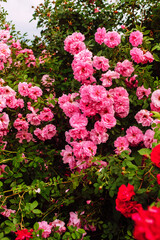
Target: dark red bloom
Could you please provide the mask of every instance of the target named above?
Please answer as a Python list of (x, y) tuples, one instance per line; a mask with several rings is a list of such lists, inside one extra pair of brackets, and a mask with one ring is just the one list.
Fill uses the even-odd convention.
[(132, 219), (134, 220), (135, 224), (134, 232), (133, 234), (135, 239), (140, 240), (159, 240), (160, 238), (160, 208), (154, 207), (149, 207), (148, 210), (143, 210), (142, 208), (139, 212), (132, 215)]
[(134, 186), (129, 184), (128, 184), (127, 188), (124, 184), (120, 186), (119, 189), (117, 197), (120, 201), (130, 201), (132, 197), (133, 196), (135, 195), (134, 190)]
[(33, 238), (32, 235), (33, 230), (31, 228), (30, 230), (26, 229), (21, 229), (23, 230), (19, 230), (16, 232), (15, 233), (17, 236), (15, 240), (28, 240), (32, 238)]
[(152, 149), (151, 156), (151, 160), (156, 166), (160, 168), (160, 144), (158, 145)]
[(129, 184), (128, 184), (127, 188), (124, 184), (120, 186), (119, 189), (116, 201), (116, 210), (121, 212), (126, 218), (132, 217), (132, 214), (138, 212), (142, 207), (142, 205), (137, 203), (136, 201), (131, 201), (132, 198), (135, 194), (134, 190), (134, 186)]
[(128, 201), (122, 202), (124, 201), (118, 201), (120, 200), (116, 199), (116, 210), (120, 211), (122, 215), (123, 214), (126, 218), (128, 218), (132, 217), (133, 214), (139, 212), (139, 211), (142, 207), (142, 205), (137, 203), (136, 201)]
[(160, 186), (160, 174), (157, 174), (157, 182)]

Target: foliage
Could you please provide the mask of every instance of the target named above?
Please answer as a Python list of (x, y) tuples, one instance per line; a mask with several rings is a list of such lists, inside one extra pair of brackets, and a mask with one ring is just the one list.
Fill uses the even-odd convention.
[[(155, 42), (158, 37), (154, 39), (144, 19), (138, 16), (140, 10), (148, 16), (150, 8), (154, 7), (153, 11), (158, 11), (158, 3), (150, 1), (150, 5), (142, 1), (129, 1), (128, 15), (124, 21), (122, 17), (128, 1), (122, 1), (116, 4), (106, 4), (106, 1), (60, 1), (52, 2), (47, 0), (37, 8), (33, 17), (39, 17), (38, 27), (44, 26), (41, 39), (36, 38), (30, 47), (20, 37), (20, 42), (17, 41), (18, 37), (9, 38), (3, 42), (11, 52), (5, 60), (1, 59), (2, 68), (0, 74), (1, 85), (0, 90), (4, 101), (4, 89), (8, 88), (13, 98), (6, 99), (6, 106), (1, 108), (0, 120), (4, 115), (4, 111), (9, 117), (9, 124), (4, 128), (1, 119), (1, 126), (0, 184), (1, 217), (0, 236), (2, 240), (18, 239), (21, 234), (27, 234), (34, 237), (32, 239), (102, 239), (133, 239), (133, 221), (116, 210), (116, 199), (120, 186), (129, 184), (134, 186), (135, 195), (134, 200), (146, 209), (150, 204), (159, 207), (160, 192), (156, 177), (160, 169), (150, 160), (151, 149), (160, 142), (159, 126), (157, 122), (160, 118), (156, 110), (150, 112), (150, 104), (153, 100), (150, 94), (137, 98), (137, 88), (143, 85), (145, 89), (149, 89), (152, 93), (159, 88), (159, 78), (153, 74), (154, 63), (150, 62), (136, 64), (131, 56), (130, 51), (133, 47), (129, 39), (131, 32), (139, 31), (143, 33), (143, 43), (140, 50), (152, 52), (155, 60), (159, 64), (159, 58), (157, 54), (160, 49)], [(77, 81), (72, 63), (75, 57), (64, 51), (64, 40), (74, 32), (80, 32), (85, 35), (85, 44), (87, 49), (92, 52), (93, 56), (103, 56), (109, 60), (110, 70), (115, 71), (118, 62), (122, 62), (127, 59), (134, 65), (134, 72), (128, 76), (122, 74), (113, 81), (110, 87), (104, 87), (105, 91), (111, 91), (121, 86), (129, 95), (130, 108), (128, 114), (124, 117), (115, 114), (116, 122), (115, 126), (107, 129), (108, 140), (99, 143), (95, 154), (94, 149), (88, 148), (89, 158), (83, 155), (76, 159), (76, 150), (66, 156), (75, 158), (74, 166), (68, 164), (70, 160), (66, 160), (64, 150), (66, 143), (73, 149), (75, 144), (65, 138), (65, 133), (73, 129), (71, 118), (61, 105), (61, 96), (70, 96), (69, 103), (79, 103), (83, 98), (81, 93), (84, 86), (81, 81)], [(148, 129), (155, 132), (152, 146), (145, 146), (146, 142), (142, 140), (137, 144), (132, 144), (124, 151), (117, 152), (115, 148), (115, 142), (119, 136), (125, 137), (130, 126), (138, 127), (145, 134)], [(121, 43), (114, 48), (107, 47), (104, 43), (100, 45), (95, 40), (95, 34), (98, 27), (105, 27), (107, 31), (115, 30), (120, 18), (127, 27), (120, 29)], [(136, 122), (135, 115), (140, 111), (146, 109), (156, 121), (153, 125), (144, 125)], [(89, 135), (96, 122), (101, 120), (103, 115), (98, 108), (96, 114), (86, 115), (88, 122), (87, 129)], [(94, 66), (93, 76), (98, 81), (88, 86), (102, 86), (101, 76), (104, 72)], [(45, 135), (44, 128), (50, 124), (56, 126), (56, 131), (49, 132)], [(36, 121), (40, 120), (39, 124), (31, 122), (26, 115), (32, 113), (36, 117)], [(53, 114), (51, 118), (44, 120), (43, 114), (46, 110)], [(126, 83), (133, 75), (137, 75), (136, 79), (131, 82), (131, 86)], [(37, 86), (37, 92), (31, 96), (30, 91)], [(92, 141), (88, 135), (85, 144), (87, 149), (87, 141)], [(75, 139), (79, 143), (83, 143), (84, 139)], [(25, 135), (18, 136), (24, 129)], [(70, 97), (71, 94), (77, 94), (75, 98)], [(39, 128), (39, 135), (34, 131)], [(15, 124), (18, 118), (21, 123)], [(25, 129), (23, 124), (30, 125)], [(20, 83), (24, 85), (20, 91)], [(22, 101), (19, 105), (16, 101)], [(83, 110), (79, 108), (82, 115)], [(129, 18), (132, 14), (133, 18)], [(49, 134), (53, 134), (51, 138)]]

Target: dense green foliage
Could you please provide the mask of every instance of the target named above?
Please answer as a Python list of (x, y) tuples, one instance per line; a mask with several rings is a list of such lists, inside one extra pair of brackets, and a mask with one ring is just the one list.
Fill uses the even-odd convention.
[[(130, 108), (129, 116), (122, 118), (117, 118), (117, 125), (113, 128), (108, 130), (110, 140), (98, 146), (97, 153), (91, 160), (92, 164), (89, 168), (80, 170), (75, 167), (72, 171), (62, 160), (61, 150), (65, 148), (65, 132), (70, 129), (69, 119), (58, 105), (58, 98), (65, 94), (78, 92), (81, 85), (74, 77), (71, 65), (74, 57), (64, 50), (64, 40), (74, 32), (81, 32), (85, 37), (85, 46), (96, 56), (105, 56), (110, 62), (112, 71), (118, 62), (127, 59), (131, 61), (129, 37), (131, 32), (138, 30), (143, 33), (143, 50), (153, 52), (155, 62), (146, 64), (134, 64), (134, 74), (138, 75), (138, 85), (150, 88), (153, 93), (159, 86), (160, 52), (159, 38), (160, 40), (159, 18), (160, 4), (156, 1), (121, 1), (117, 3), (108, 3), (102, 0), (96, 1), (92, 0), (82, 1), (60, 0), (54, 1), (46, 0), (35, 9), (33, 19), (38, 19), (37, 27), (42, 28), (41, 36), (34, 39), (31, 46), (27, 46), (27, 42), (15, 32), (13, 25), (10, 32), (14, 39), (20, 39), (22, 49), (32, 49), (35, 57), (34, 65), (29, 66), (25, 63), (30, 54), (26, 53), (17, 54), (17, 48), (12, 48), (11, 56), (13, 62), (5, 64), (5, 68), (0, 71), (0, 78), (4, 79), (6, 85), (13, 89), (17, 94), (16, 99), (24, 98), (24, 108), (5, 108), (4, 110), (10, 117), (9, 131), (5, 137), (7, 144), (5, 150), (1, 145), (0, 164), (6, 164), (5, 171), (0, 172), (1, 213), (4, 212), (4, 206), (15, 211), (8, 218), (0, 214), (0, 240), (10, 240), (16, 238), (15, 232), (19, 229), (34, 229), (33, 236), (34, 240), (42, 239), (43, 230), (39, 230), (38, 222), (45, 221), (49, 223), (56, 219), (66, 222), (66, 232), (62, 234), (57, 232), (58, 228), (54, 229), (51, 236), (46, 239), (82, 239), (83, 234), (87, 232), (83, 239), (120, 240), (133, 239), (133, 222), (130, 218), (126, 218), (116, 210), (116, 199), (118, 190), (121, 185), (130, 183), (134, 188), (136, 194), (134, 199), (146, 209), (151, 204), (159, 207), (160, 192), (156, 177), (160, 169), (154, 165), (150, 159), (151, 149), (147, 148), (142, 144), (132, 148), (132, 153), (124, 152), (120, 155), (114, 153), (114, 141), (120, 136), (124, 136), (127, 129), (133, 125), (139, 127), (144, 132), (149, 128), (139, 125), (134, 118), (135, 114), (142, 109), (150, 110), (151, 97), (139, 100), (136, 95), (136, 88), (127, 88), (123, 76), (113, 82), (112, 88), (122, 86), (129, 92)], [(34, 141), (20, 143), (16, 137), (17, 131), (13, 125), (19, 113), (26, 119), (26, 114), (31, 113), (26, 102), (31, 102), (31, 106), (41, 111), (46, 107), (51, 107), (54, 117), (49, 123), (55, 125), (57, 130), (56, 135), (51, 139), (42, 141), (34, 136)], [(98, 27), (105, 27), (107, 31), (117, 30), (121, 35), (121, 44), (114, 48), (108, 48), (105, 44), (99, 45), (95, 40), (95, 34)], [(22, 97), (18, 90), (18, 86), (20, 82), (32, 83), (32, 86), (40, 87), (44, 94), (35, 101), (27, 96)], [(77, 212), (78, 217), (81, 221), (81, 226), (78, 230), (75, 226), (67, 226), (70, 212)], [(47, 74), (55, 80), (49, 87), (49, 92), (42, 82), (42, 77)], [(0, 28), (5, 30), (6, 18), (6, 13), (2, 11)], [(160, 142), (159, 123), (154, 130), (157, 141), (153, 146)], [(100, 77), (103, 71), (95, 71), (94, 76), (97, 80), (97, 85), (101, 85)], [(88, 130), (92, 129), (97, 116), (89, 118)], [(29, 131), (33, 134), (36, 127), (31, 125)], [(159, 113), (155, 113), (153, 118), (160, 119)], [(100, 161), (106, 162), (108, 166), (102, 167)], [(39, 128), (43, 128), (47, 123), (43, 122)], [(124, 29), (120, 28), (123, 23), (127, 27)], [(11, 41), (6, 42), (11, 48)], [(95, 226), (97, 231), (91, 231)]]

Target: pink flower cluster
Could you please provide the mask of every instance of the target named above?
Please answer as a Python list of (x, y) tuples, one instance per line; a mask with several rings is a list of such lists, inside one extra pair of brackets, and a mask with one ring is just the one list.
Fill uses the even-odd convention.
[(2, 210), (3, 209), (5, 210), (2, 212), (0, 212), (0, 214), (4, 216), (4, 217), (8, 217), (7, 218), (11, 216), (12, 212), (13, 214), (17, 212), (16, 211), (11, 209), (8, 209), (7, 206), (2, 206)]
[(3, 41), (4, 43), (8, 41), (7, 40), (11, 37), (10, 36), (9, 30), (0, 30), (0, 41)]
[(21, 83), (21, 81), (18, 85), (18, 91), (21, 95), (21, 96), (25, 97), (27, 96), (32, 99), (35, 100), (37, 100), (38, 97), (42, 96), (42, 91), (39, 87), (35, 86), (31, 86), (33, 85), (30, 83), (29, 84), (25, 82)]
[(113, 48), (117, 46), (121, 43), (121, 38), (120, 34), (119, 34), (115, 31), (110, 31), (106, 33), (106, 29), (104, 27), (102, 28), (98, 28), (96, 33), (95, 34), (95, 41), (101, 45), (103, 43), (110, 48)]
[(142, 141), (143, 143), (144, 137), (143, 133), (138, 127), (134, 126), (130, 126), (126, 131), (126, 135), (122, 137), (121, 136), (116, 139), (114, 143), (115, 148), (116, 146), (115, 153), (119, 155), (122, 152), (126, 150), (130, 152), (132, 151), (129, 148), (129, 146), (134, 147), (138, 146)]
[(56, 132), (56, 128), (55, 125), (51, 124), (46, 125), (42, 130), (40, 128), (36, 128), (34, 131), (34, 133), (37, 137), (38, 138), (43, 141), (50, 139), (51, 139), (55, 136)]
[(140, 49), (136, 47), (134, 47), (131, 51), (130, 49), (130, 54), (134, 62), (136, 62), (138, 64), (140, 63), (145, 64), (149, 62), (149, 63), (153, 62), (154, 58), (152, 54), (148, 51), (145, 52), (145, 53)]
[[(91, 83), (96, 81), (92, 76), (94, 71), (93, 66), (92, 59), (92, 53), (88, 50), (84, 50), (78, 53), (79, 54), (74, 55), (74, 59), (72, 63), (72, 67), (74, 76), (75, 79), (83, 84), (91, 84)], [(101, 61), (98, 66), (98, 64), (96, 64), (96, 66), (102, 68), (102, 66), (105, 66), (106, 69), (106, 63), (108, 67), (108, 61), (103, 64), (103, 60), (101, 58)]]
[(113, 89), (108, 90), (110, 91), (108, 92), (113, 96), (114, 102), (114, 110), (116, 115), (121, 118), (125, 118), (129, 113), (129, 95), (127, 91), (122, 87), (117, 87)]
[[(74, 100), (75, 97), (78, 97), (78, 94), (69, 94), (68, 96), (63, 94), (63, 96), (59, 98), (59, 103), (65, 114), (70, 118), (69, 122), (72, 128), (66, 134), (66, 140), (71, 146), (67, 145), (61, 153), (64, 162), (69, 164), (70, 169), (74, 169), (77, 165), (78, 168), (86, 168), (91, 165), (91, 161), (96, 152), (98, 144), (105, 143), (108, 139), (109, 135), (106, 131), (116, 126), (116, 119), (114, 116), (114, 114), (122, 118), (127, 116), (129, 111), (129, 100), (127, 91), (122, 87), (118, 87), (114, 89), (110, 89), (108, 92), (103, 86), (97, 85), (83, 85), (80, 89), (80, 99)], [(87, 116), (89, 118), (97, 114), (99, 115), (99, 120), (95, 121), (94, 128), (89, 131), (86, 128), (88, 124)], [(101, 164), (105, 164), (102, 161)]]
[[(66, 230), (65, 223), (62, 221), (58, 219), (57, 219), (52, 222), (49, 223), (49, 225), (46, 221), (38, 222), (39, 226), (38, 230), (42, 229), (44, 230), (42, 234), (42, 237), (46, 239), (47, 238), (49, 237), (53, 230), (54, 233), (55, 230), (54, 229), (58, 227), (58, 231), (57, 229), (56, 232), (60, 233), (61, 234), (65, 232)], [(67, 226), (70, 226), (77, 227), (77, 229), (81, 228), (82, 224), (81, 226), (81, 221), (78, 217), (78, 216), (77, 212), (73, 213), (75, 212), (70, 212), (70, 216)]]
[[(17, 56), (21, 54), (24, 55), (25, 63), (28, 67), (35, 66), (36, 66), (36, 59), (32, 50), (30, 49), (25, 48), (25, 49), (20, 50), (16, 52), (16, 54)], [(27, 58), (26, 56), (27, 54)]]
[(42, 85), (46, 88), (47, 91), (50, 91), (50, 87), (52, 86), (55, 81), (55, 79), (50, 77), (50, 76), (46, 74), (44, 75), (43, 76), (41, 80)]
[[(56, 219), (52, 222), (43, 221), (39, 222), (38, 221), (39, 228), (38, 226), (38, 230), (43, 230), (42, 233), (42, 238), (48, 239), (53, 232), (53, 234), (56, 232), (60, 234), (62, 234), (66, 231), (65, 222), (62, 221), (58, 219)], [(77, 230), (81, 228), (82, 226), (82, 222), (85, 222), (85, 224), (84, 228), (89, 231), (95, 231), (96, 229), (96, 227), (87, 223), (86, 219), (85, 219), (81, 216), (85, 213), (83, 211), (80, 215), (79, 217), (77, 212), (71, 212), (69, 213), (70, 215), (69, 220), (67, 226), (71, 226), (76, 227)], [(28, 232), (27, 228), (22, 230), (17, 230), (19, 231), (15, 232), (18, 237), (16, 238), (17, 240), (28, 239), (33, 238), (32, 235), (32, 234), (34, 230), (32, 229), (31, 228)], [(86, 231), (84, 234), (83, 232), (82, 239), (86, 235)], [(10, 212), (15, 212), (14, 210), (10, 210)], [(39, 237), (38, 233), (37, 232), (37, 237)], [(7, 207), (3, 207), (4, 209)]]
[[(19, 139), (19, 142), (22, 143), (24, 139), (28, 142), (36, 140), (33, 137), (32, 133), (28, 132), (30, 124), (36, 126), (40, 125), (42, 123), (40, 122), (45, 122), (52, 121), (52, 120), (54, 116), (52, 112), (49, 107), (44, 107), (42, 111), (41, 110), (39, 114), (36, 113), (40, 110), (39, 109), (35, 109), (32, 107), (30, 102), (27, 103), (28, 109), (28, 110), (32, 112), (33, 113), (28, 113), (27, 112), (26, 117), (22, 117), (22, 114), (18, 113), (18, 118), (14, 120), (13, 124), (14, 128), (18, 131), (15, 138)], [(6, 136), (9, 131), (8, 129), (9, 123), (9, 116), (7, 113), (3, 112), (6, 107), (7, 110), (12, 109), (16, 110), (19, 108), (24, 109), (24, 100), (20, 98), (17, 98), (16, 94), (17, 94), (13, 89), (8, 86), (3, 86), (4, 82), (5, 83), (3, 79), (1, 79), (0, 94), (0, 110), (1, 114), (0, 121), (0, 144), (5, 144), (4, 147), (7, 143), (3, 141), (3, 137)], [(35, 86), (33, 87), (31, 83), (23, 82), (22, 84), (21, 81), (18, 85), (18, 91), (21, 95), (21, 96), (25, 97), (27, 96), (35, 101), (36, 101), (38, 97), (42, 96), (42, 91), (39, 87)], [(56, 128), (53, 124), (49, 124), (42, 128), (42, 130), (40, 129), (33, 130), (35, 131), (35, 135), (40, 139), (44, 141), (48, 139), (51, 139), (56, 133)]]
[(122, 75), (122, 76), (126, 77), (130, 77), (134, 70), (134, 68), (132, 64), (132, 62), (130, 62), (130, 61), (126, 59), (127, 60), (125, 60), (122, 62), (118, 62), (115, 68), (115, 71)]
[(74, 55), (79, 53), (81, 51), (85, 49), (86, 49), (86, 47), (83, 41), (85, 40), (85, 39), (84, 35), (79, 32), (80, 33), (76, 32), (74, 33), (71, 35), (70, 35), (65, 39), (64, 44), (65, 45), (64, 48), (66, 51)]
[[(78, 166), (80, 168), (85, 168), (89, 166), (92, 158), (96, 153), (97, 147), (98, 144), (105, 143), (109, 137), (108, 130), (116, 126), (117, 121), (115, 117), (124, 118), (129, 114), (129, 95), (126, 89), (121, 87), (110, 88), (107, 92), (106, 87), (112, 87), (112, 79), (119, 79), (121, 76), (126, 78), (125, 83), (128, 88), (137, 88), (136, 93), (139, 100), (149, 96), (151, 93), (151, 88), (145, 89), (143, 85), (138, 87), (137, 75), (132, 75), (134, 71), (134, 67), (132, 62), (126, 59), (122, 62), (118, 62), (114, 68), (114, 72), (110, 70), (109, 60), (102, 56), (93, 56), (91, 52), (87, 49), (84, 49), (77, 54), (74, 54), (74, 58), (72, 64), (74, 78), (83, 84), (80, 88), (79, 93), (64, 95), (59, 98), (59, 104), (66, 116), (70, 118), (69, 122), (72, 128), (65, 133), (66, 137), (66, 142), (71, 145), (66, 145), (65, 149), (61, 153), (64, 163), (68, 163), (71, 170)], [(125, 150), (131, 152), (130, 147), (134, 147), (142, 143), (147, 147), (150, 147), (154, 141), (153, 136), (153, 131), (149, 129), (145, 134), (136, 126), (130, 126), (126, 131), (126, 135), (122, 137), (121, 136), (116, 139), (114, 143), (116, 155)], [(138, 63), (145, 63), (154, 61), (152, 55), (148, 52), (143, 53), (137, 46), (143, 43), (143, 34), (138, 31), (130, 33), (129, 41), (134, 47), (130, 52), (132, 59)], [(121, 41), (120, 35), (116, 32), (106, 32), (106, 28), (98, 28), (95, 34), (95, 41), (101, 45), (103, 43), (112, 48), (119, 45)], [(135, 116), (136, 121), (145, 127), (149, 127), (152, 124), (153, 120), (149, 111), (147, 110), (140, 110)], [(96, 80), (93, 75), (98, 69), (105, 73), (101, 74), (100, 80), (104, 86), (96, 85)], [(157, 99), (160, 94), (158, 91), (152, 95), (152, 107), (160, 109), (160, 105), (157, 104), (156, 95), (157, 92)], [(89, 121), (94, 117), (94, 128), (89, 130), (87, 129)], [(92, 149), (90, 153), (88, 148)], [(138, 53), (143, 56), (138, 56)]]
[(112, 80), (115, 79), (119, 79), (120, 78), (120, 74), (114, 71), (108, 70), (107, 72), (101, 75), (100, 81), (102, 81), (102, 85), (105, 87), (109, 87), (112, 86)]
[(1, 41), (0, 44), (0, 70), (3, 70), (4, 68), (4, 64), (7, 63), (8, 59), (10, 62), (12, 61), (10, 57), (11, 53), (11, 51), (7, 44), (5, 42)]

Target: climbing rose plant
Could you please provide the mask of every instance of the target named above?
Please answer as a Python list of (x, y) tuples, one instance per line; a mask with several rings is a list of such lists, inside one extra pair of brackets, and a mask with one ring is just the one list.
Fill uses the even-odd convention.
[[(1, 145), (0, 168), (1, 180), (0, 184), (1, 216), (3, 222), (0, 226), (0, 233), (1, 239), (71, 239), (113, 239), (117, 237), (121, 239), (131, 239), (132, 231), (135, 239), (158, 239), (159, 189), (159, 152), (160, 94), (157, 83), (152, 76), (151, 68), (154, 57), (147, 42), (148, 34), (145, 29), (138, 27), (130, 31), (124, 26), (122, 32), (108, 31), (103, 27), (96, 30), (94, 43), (85, 42), (85, 36), (79, 32), (75, 32), (67, 37), (64, 41), (64, 50), (72, 57), (73, 83), (77, 86), (74, 92), (62, 94), (57, 99), (54, 87), (56, 80), (53, 74), (49, 72), (51, 55), (44, 49), (40, 56), (35, 57), (32, 49), (22, 48), (21, 43), (10, 36), (9, 30), (0, 30), (0, 67), (1, 71), (0, 88), (0, 141)], [(146, 224), (146, 219), (151, 220), (152, 225)], [(95, 54), (95, 49), (100, 47), (102, 49)], [(14, 81), (11, 77), (14, 73)], [(34, 76), (35, 72), (38, 77)]]

